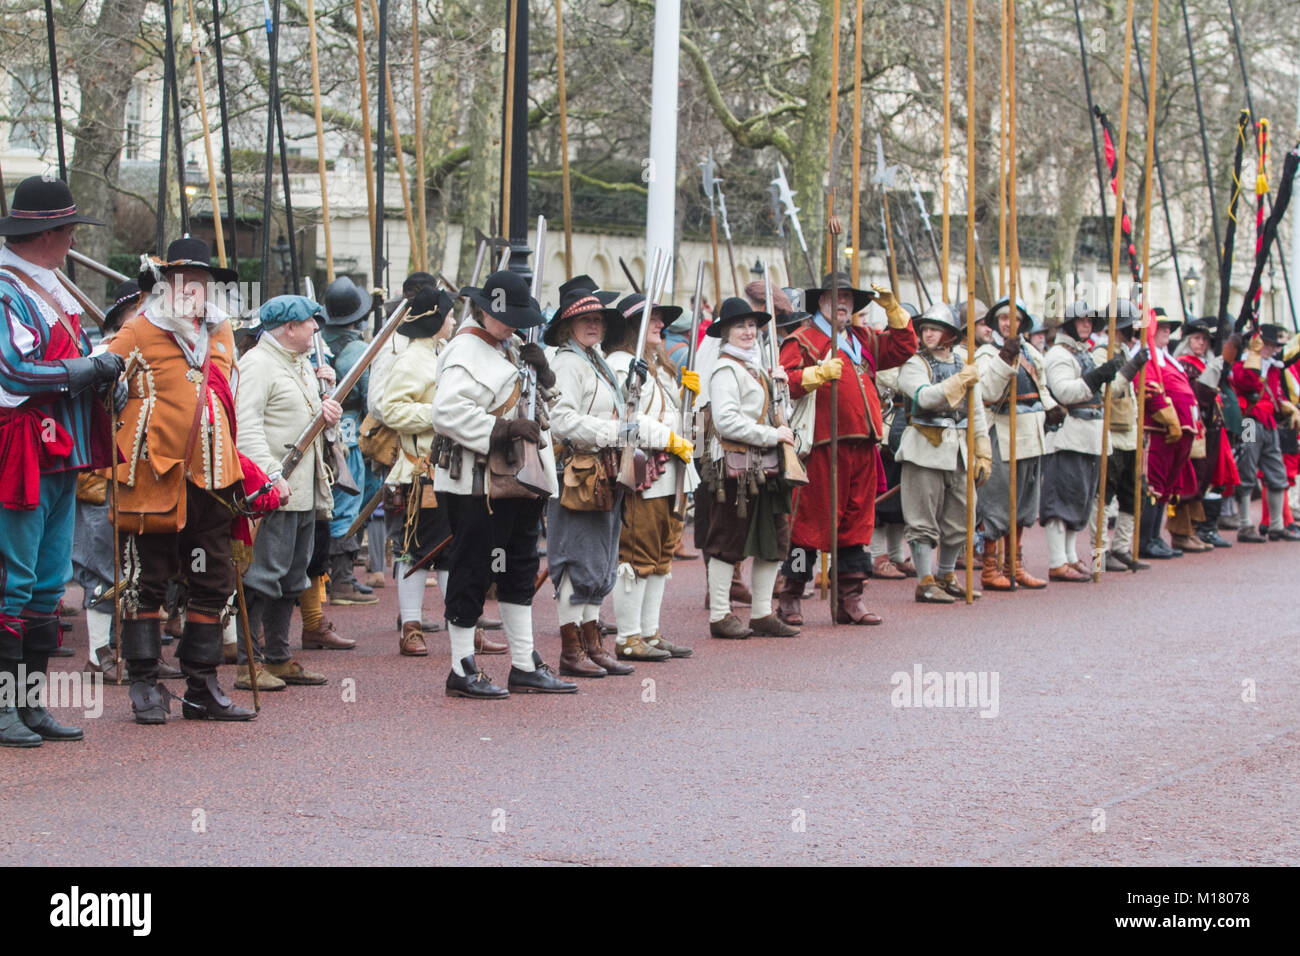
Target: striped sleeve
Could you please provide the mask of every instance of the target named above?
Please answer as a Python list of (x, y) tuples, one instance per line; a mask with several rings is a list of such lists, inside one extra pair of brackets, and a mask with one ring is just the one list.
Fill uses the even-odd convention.
[(10, 394), (27, 396), (67, 391), (69, 378), (66, 368), (59, 361), (46, 361), (38, 356), (44, 349), (49, 336), (32, 330), (43, 329), (44, 321), (22, 292), (6, 277), (0, 276), (0, 309), (3, 313), (3, 319), (0, 323), (0, 387)]

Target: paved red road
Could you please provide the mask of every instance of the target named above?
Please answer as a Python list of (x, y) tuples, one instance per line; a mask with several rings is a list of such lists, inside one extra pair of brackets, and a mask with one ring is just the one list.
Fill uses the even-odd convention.
[[(583, 682), (576, 697), (517, 696), (496, 704), (447, 699), (441, 694), (449, 658), (444, 634), (434, 635), (428, 659), (398, 658), (391, 583), (377, 608), (334, 608), (329, 616), (362, 641), (357, 651), (304, 653), (331, 684), (265, 695), (259, 720), (236, 726), (184, 721), (143, 728), (130, 721), (125, 688), (109, 688), (103, 717), (84, 721), (86, 742), (0, 752), (0, 861), (8, 865), (586, 863), (734, 864), (757, 863), (1235, 864), (1300, 862), (1296, 780), (1300, 778), (1300, 673), (1293, 573), (1300, 546), (1270, 543), (1166, 562), (1141, 575), (1110, 575), (1101, 586), (1064, 585), (952, 607), (916, 606), (910, 582), (872, 582), (867, 593), (887, 622), (876, 628), (829, 627), (826, 604), (806, 602), (812, 624), (800, 638), (723, 642), (707, 639), (702, 562), (678, 563), (664, 609), (673, 639), (696, 646), (694, 659), (639, 666), (634, 676)], [(891, 705), (891, 674), (925, 670), (997, 673), (998, 715), (987, 719), (971, 708), (897, 708)], [(541, 651), (554, 664), (559, 655), (553, 603), (547, 598), (537, 604)], [(1041, 531), (1028, 542), (1031, 569), (1044, 573)], [(482, 660), (503, 684), (508, 663), (499, 656)], [(84, 662), (85, 626), (79, 619), (71, 641)], [(342, 700), (344, 678), (355, 680), (355, 703)], [(427, 606), (436, 617), (442, 599), (430, 588)], [(1255, 701), (1243, 701), (1243, 681), (1254, 681)]]

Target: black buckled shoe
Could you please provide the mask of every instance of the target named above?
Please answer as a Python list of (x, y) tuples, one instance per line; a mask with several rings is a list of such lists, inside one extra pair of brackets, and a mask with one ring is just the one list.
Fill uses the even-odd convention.
[(1228, 548), (1232, 547), (1232, 543), (1221, 537), (1215, 527), (1211, 526), (1198, 532), (1197, 536), (1204, 542), (1218, 548)]
[(28, 728), (39, 735), (44, 740), (67, 741), (83, 740), (84, 736), (83, 730), (75, 726), (60, 724), (44, 706), (17, 707), (19, 717)]
[(188, 687), (182, 701), (182, 714), (185, 719), (227, 721), (235, 722), (254, 720), (257, 715), (256, 711), (235, 705), (220, 687), (215, 672), (200, 675), (184, 664)]
[[(141, 673), (137, 661), (128, 661), (128, 671), (131, 681), (128, 693), (135, 722), (140, 724), (151, 725), (164, 724), (170, 712), (170, 701), (175, 697), (165, 686), (157, 683), (156, 673)], [(156, 665), (155, 660), (146, 663)]]
[(1160, 536), (1142, 542), (1139, 551), (1141, 557), (1149, 559), (1164, 560), (1182, 556), (1183, 551), (1171, 548)]
[(1300, 532), (1293, 531), (1289, 528), (1285, 528), (1278, 530), (1269, 530), (1268, 535), (1268, 541), (1287, 541), (1291, 542), (1300, 541)]
[(509, 691), (494, 684), (486, 674), (478, 669), (474, 656), (470, 655), (461, 661), (465, 676), (457, 675), (454, 670), (450, 671), (445, 684), (445, 695), (449, 697), (457, 697), (486, 700), (498, 700), (510, 697)]
[(535, 667), (534, 671), (524, 671), (512, 666), (508, 678), (508, 687), (511, 692), (528, 693), (577, 693), (577, 684), (559, 680), (543, 661), (540, 655), (534, 649), (532, 656)]
[(43, 739), (39, 734), (30, 729), (17, 713), (17, 707), (0, 707), (0, 747), (31, 748), (41, 746)]

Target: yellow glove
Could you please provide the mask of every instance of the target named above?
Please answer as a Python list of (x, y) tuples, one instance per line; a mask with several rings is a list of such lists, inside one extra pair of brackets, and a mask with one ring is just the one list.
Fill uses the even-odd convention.
[(1248, 350), (1243, 360), (1243, 366), (1247, 369), (1260, 371), (1262, 367), (1262, 338), (1257, 334), (1250, 339), (1248, 346)]
[(975, 439), (975, 485), (981, 485), (991, 476), (992, 468), (992, 453), (991, 442), (987, 435), (977, 435)]
[(843, 369), (843, 360), (838, 357), (834, 357), (821, 364), (806, 367), (802, 370), (801, 381), (802, 388), (806, 391), (811, 391), (822, 386), (832, 380), (840, 379)]
[(685, 463), (689, 463), (693, 456), (694, 447), (693, 443), (685, 438), (671, 432), (666, 449), (670, 453), (677, 456)]
[(688, 389), (697, 396), (700, 394), (700, 381), (698, 371), (684, 369), (681, 373), (681, 383), (684, 388)]
[(892, 290), (873, 283), (872, 288), (877, 296), (877, 303), (885, 310), (889, 328), (898, 329), (907, 327), (911, 317), (903, 310)]
[(967, 389), (977, 381), (979, 376), (978, 367), (973, 364), (963, 366), (960, 371), (943, 381), (940, 386), (945, 399), (950, 407), (956, 407), (963, 401)]
[(1176, 410), (1170, 405), (1152, 413), (1152, 420), (1163, 426), (1166, 431), (1165, 438), (1166, 444), (1175, 444), (1179, 442), (1182, 436), (1182, 428), (1177, 416)]

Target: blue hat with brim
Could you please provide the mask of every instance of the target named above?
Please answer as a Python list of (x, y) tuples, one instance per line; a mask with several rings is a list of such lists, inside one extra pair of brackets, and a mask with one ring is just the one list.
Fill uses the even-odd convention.
[(261, 328), (265, 330), (275, 329), (289, 323), (313, 320), (324, 321), (326, 314), (323, 306), (312, 299), (301, 295), (280, 295), (269, 300), (262, 305), (258, 312)]

